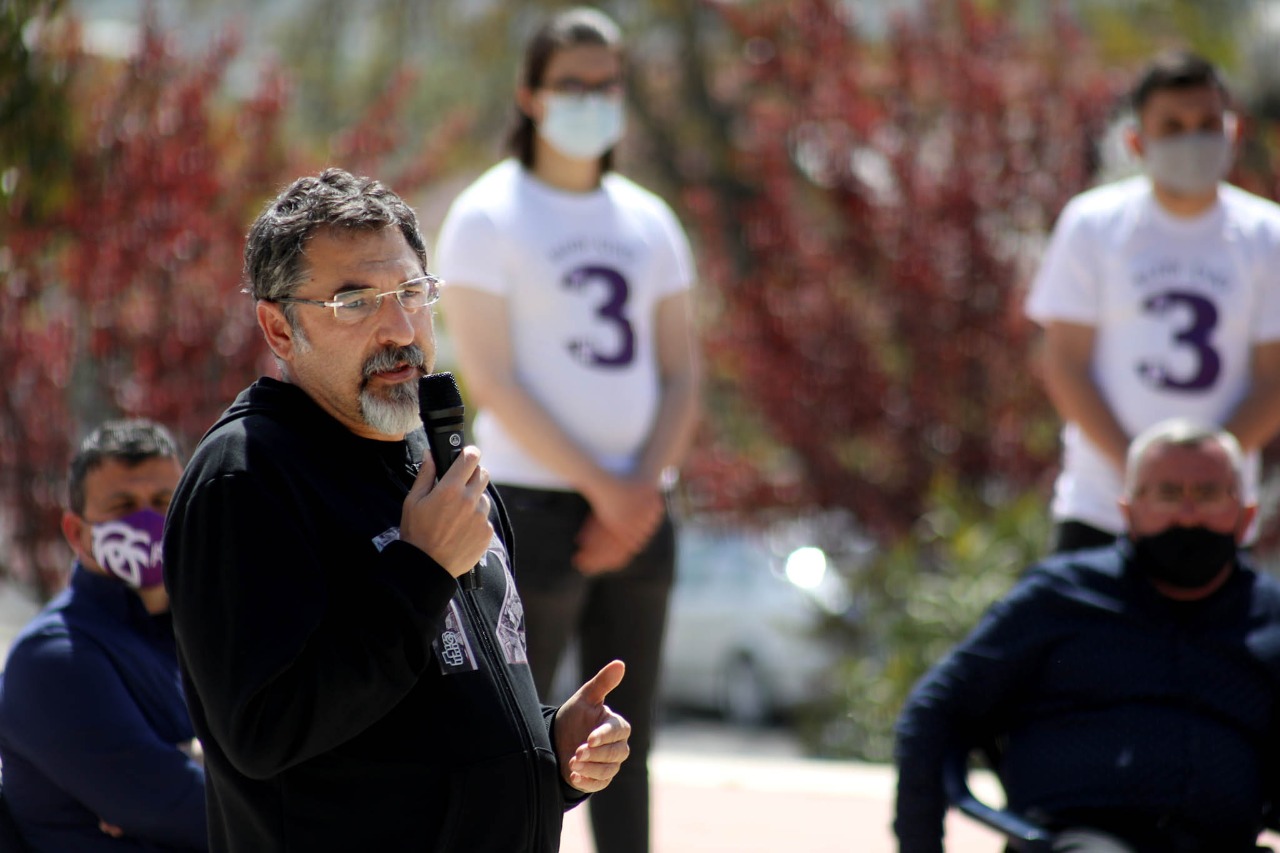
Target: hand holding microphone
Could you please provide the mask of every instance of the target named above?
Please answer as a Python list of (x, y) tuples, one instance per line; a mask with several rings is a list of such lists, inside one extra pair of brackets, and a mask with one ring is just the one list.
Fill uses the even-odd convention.
[(451, 373), (440, 373), (422, 377), (419, 386), (419, 404), (433, 464), (430, 468), (424, 462), (418, 477), (405, 500), (402, 514), (401, 538), (419, 547), (455, 577), (460, 578), (464, 588), (479, 588), (479, 576), (474, 567), (484, 555), (492, 538), (493, 528), (489, 521), (490, 501), (485, 491), (489, 481), (488, 473), (479, 465), (479, 451), (473, 447), (465, 447), (462, 431), (464, 411), (460, 394)]

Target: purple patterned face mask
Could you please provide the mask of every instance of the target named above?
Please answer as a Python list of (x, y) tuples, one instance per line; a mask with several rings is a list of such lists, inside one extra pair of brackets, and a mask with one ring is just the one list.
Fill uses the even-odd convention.
[(116, 520), (92, 525), (92, 554), (95, 561), (104, 569), (132, 587), (145, 589), (160, 585), (163, 580), (162, 536), (164, 515), (152, 509), (143, 509)]

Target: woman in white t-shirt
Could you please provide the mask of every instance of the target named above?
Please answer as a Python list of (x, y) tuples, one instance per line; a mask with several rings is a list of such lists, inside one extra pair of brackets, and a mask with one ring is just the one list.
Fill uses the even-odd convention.
[(592, 818), (599, 853), (649, 850), (648, 752), (662, 636), (674, 565), (674, 533), (661, 488), (692, 443), (700, 385), (688, 301), (695, 273), (686, 237), (672, 212), (658, 197), (611, 171), (613, 148), (623, 135), (623, 54), (617, 25), (595, 9), (578, 8), (558, 13), (528, 43), (515, 98), (517, 121), (508, 143), (513, 156), (492, 167), (456, 199), (441, 229), (435, 264), (447, 283), (442, 308), (469, 397), (478, 408), (474, 436), (512, 517), (516, 543), (515, 575), (524, 608), (530, 665), (539, 690), (547, 699), (558, 662), (571, 637), (578, 637), (581, 671), (594, 672), (613, 658), (625, 661), (628, 674), (607, 702), (632, 722), (631, 756), (607, 790), (593, 797)]

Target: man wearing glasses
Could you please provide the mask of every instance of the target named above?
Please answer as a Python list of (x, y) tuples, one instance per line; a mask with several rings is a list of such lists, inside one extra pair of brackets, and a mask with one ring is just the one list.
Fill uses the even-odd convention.
[(1032, 568), (1006, 598), (994, 605), (973, 633), (916, 685), (898, 722), (899, 783), (895, 827), (903, 853), (942, 851), (942, 761), (952, 749), (1003, 740), (999, 770), (1012, 809), (1059, 833), (1054, 850), (1227, 853), (1253, 851), (1267, 808), (1279, 803), (1275, 765), (1280, 739), (1280, 585), (1255, 569), (1238, 545), (1257, 509), (1242, 497), (1243, 454), (1236, 439), (1226, 431), (1177, 419), (1159, 423), (1137, 437), (1128, 449), (1122, 508), (1128, 535), (1110, 547), (1062, 553)]
[[(604, 668), (559, 709), (540, 706), (521, 646), (497, 641), (497, 625), (522, 623), (505, 544), (511, 540), (476, 448), (467, 446), (438, 484), (419, 426), (417, 383), (435, 361), (431, 306), (439, 283), (425, 271), (425, 247), (412, 210), (380, 183), (334, 169), (297, 181), (266, 207), (248, 234), (245, 269), (260, 326), (280, 368), (281, 380), (263, 377), (243, 392), (203, 439), (174, 497), (164, 544), (179, 656), (194, 723), (207, 757), (211, 848), (216, 851), (433, 850), (552, 851), (558, 849), (562, 811), (608, 783), (626, 755), (629, 725), (603, 703), (623, 674), (619, 661)], [(484, 575), (479, 589), (462, 591), (456, 579), (474, 568)]]

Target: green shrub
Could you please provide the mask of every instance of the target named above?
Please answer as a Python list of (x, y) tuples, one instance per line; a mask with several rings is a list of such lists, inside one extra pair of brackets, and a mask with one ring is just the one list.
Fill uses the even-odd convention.
[(918, 522), (911, 536), (874, 557), (849, 579), (857, 606), (857, 619), (828, 623), (823, 632), (845, 652), (831, 674), (830, 693), (800, 716), (799, 731), (808, 749), (817, 755), (883, 761), (891, 759), (894, 723), (904, 700), (915, 682), (974, 626), (987, 607), (1007, 591), (1025, 568), (1046, 554), (1050, 525), (1044, 496), (1038, 492), (1002, 497), (992, 492), (982, 496), (949, 483), (939, 483), (931, 491), (928, 511)]

